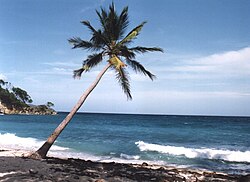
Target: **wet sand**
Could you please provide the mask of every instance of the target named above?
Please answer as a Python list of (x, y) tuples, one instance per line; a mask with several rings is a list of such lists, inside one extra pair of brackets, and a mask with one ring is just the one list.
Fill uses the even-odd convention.
[(141, 164), (126, 164), (110, 162), (112, 163), (105, 163), (81, 160), (82, 159), (75, 159), (71, 158), (67, 159), (54, 158), (50, 157), (43, 160), (35, 160), (26, 158), (21, 155), (22, 151), (10, 151), (0, 150), (0, 181), (13, 182), (20, 182), (24, 181), (33, 182), (44, 181), (48, 182), (61, 181), (77, 182), (81, 181), (85, 182), (133, 182), (138, 181), (145, 182), (149, 181), (162, 182), (174, 181), (179, 182), (185, 181), (189, 182), (198, 181), (214, 181), (218, 182), (223, 181), (229, 181), (250, 182), (250, 175), (231, 175), (220, 173), (206, 171), (186, 169), (182, 169), (164, 166), (154, 165), (150, 165), (145, 163)]

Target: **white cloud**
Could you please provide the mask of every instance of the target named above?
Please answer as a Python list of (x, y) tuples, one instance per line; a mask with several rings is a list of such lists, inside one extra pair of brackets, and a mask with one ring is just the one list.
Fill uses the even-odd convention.
[(151, 91), (135, 92), (135, 93), (139, 99), (140, 97), (147, 98), (154, 98), (157, 100), (162, 99), (160, 100), (173, 99), (188, 99), (207, 98), (223, 98), (221, 97), (228, 98), (241, 98), (246, 97), (250, 98), (250, 92), (246, 92), (240, 91), (242, 92), (224, 91), (180, 91), (176, 90), (178, 91)]
[(35, 78), (41, 76), (45, 77), (48, 76), (55, 75), (53, 76), (62, 75), (69, 75), (71, 74), (72, 76), (72, 70), (69, 69), (59, 68), (54, 67), (54, 68), (37, 71), (23, 72), (17, 71), (13, 71), (6, 74), (11, 78), (21, 77), (22, 78), (28, 77)]
[[(180, 90), (173, 91), (161, 90), (159, 91), (152, 91), (134, 92), (134, 98), (133, 105), (137, 106), (138, 112), (150, 113), (179, 114), (193, 114), (224, 115), (249, 115), (249, 110), (246, 108), (249, 108), (250, 92), (243, 92), (217, 91), (213, 92), (205, 91), (197, 92), (199, 91), (178, 91)], [(123, 103), (123, 106), (127, 105)], [(134, 112), (131, 109), (130, 112)]]
[(75, 67), (79, 67), (81, 64), (76, 63), (72, 61), (66, 61), (62, 62), (58, 61), (56, 62), (45, 62), (41, 64), (54, 67), (72, 68)]
[(7, 77), (5, 75), (0, 73), (0, 79), (3, 80), (7, 80)]
[(249, 75), (250, 75), (250, 47), (246, 47), (248, 48), (241, 49), (237, 51), (231, 51), (223, 53), (217, 54), (213, 54), (213, 55), (197, 59), (192, 63), (197, 63), (198, 69), (198, 71), (200, 66), (201, 66), (206, 70), (200, 70), (203, 71), (214, 72), (220, 74), (218, 73), (230, 74)]
[(179, 60), (179, 65), (176, 64), (172, 65), (167, 65), (155, 68), (159, 74), (164, 76), (164, 78), (173, 79), (209, 79), (213, 78), (214, 79), (218, 78), (219, 79), (224, 77), (231, 78), (241, 78), (250, 77), (250, 47), (248, 47), (235, 51), (230, 51), (222, 53), (219, 53), (207, 56), (196, 58), (183, 59)]

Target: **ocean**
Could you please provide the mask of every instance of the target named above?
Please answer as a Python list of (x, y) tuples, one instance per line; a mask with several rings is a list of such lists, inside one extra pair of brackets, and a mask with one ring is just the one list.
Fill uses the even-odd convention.
[[(50, 150), (49, 155), (60, 157), (71, 157), (104, 162), (143, 163), (156, 164), (181, 167), (186, 167), (196, 169), (203, 169), (234, 174), (250, 174), (250, 117), (222, 117), (200, 116), (144, 115), (122, 114), (107, 114), (85, 113), (77, 113), (70, 123), (58, 138), (55, 144)], [(34, 150), (38, 149), (51, 133), (54, 129), (65, 117), (68, 113), (60, 113), (55, 116), (8, 115), (0, 116), (0, 149), (5, 148), (29, 150)]]

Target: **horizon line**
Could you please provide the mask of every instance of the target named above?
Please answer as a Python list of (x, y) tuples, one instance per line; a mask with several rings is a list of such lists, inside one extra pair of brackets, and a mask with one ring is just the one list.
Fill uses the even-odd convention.
[[(77, 114), (102, 114), (125, 115), (141, 115), (158, 116), (179, 116), (196, 117), (244, 117), (249, 118), (250, 116), (250, 115), (227, 115), (205, 114), (172, 114), (156, 113), (134, 113), (118, 112), (105, 112), (89, 111), (81, 111), (76, 113)], [(57, 113), (68, 113), (71, 111), (57, 111)]]

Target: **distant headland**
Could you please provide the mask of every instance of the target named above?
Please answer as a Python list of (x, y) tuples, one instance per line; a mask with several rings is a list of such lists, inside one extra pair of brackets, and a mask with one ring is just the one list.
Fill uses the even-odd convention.
[(47, 102), (46, 104), (42, 105), (30, 105), (33, 101), (27, 92), (21, 88), (12, 86), (10, 82), (6, 82), (0, 79), (0, 113), (3, 114), (16, 114), (37, 115), (55, 115), (58, 113), (53, 109), (51, 108), (55, 105), (51, 102)]

